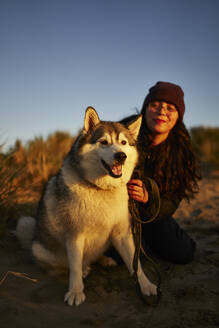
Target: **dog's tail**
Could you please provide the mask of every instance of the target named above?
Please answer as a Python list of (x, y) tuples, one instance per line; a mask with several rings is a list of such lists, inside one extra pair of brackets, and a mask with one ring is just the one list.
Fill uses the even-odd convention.
[(24, 248), (31, 248), (32, 240), (33, 242), (35, 228), (36, 224), (36, 220), (32, 217), (21, 217), (18, 221), (16, 228), (15, 234), (18, 239), (21, 243)]

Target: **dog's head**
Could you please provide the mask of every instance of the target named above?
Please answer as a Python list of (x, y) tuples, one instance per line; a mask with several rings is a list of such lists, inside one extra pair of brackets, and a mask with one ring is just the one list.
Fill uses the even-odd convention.
[(76, 142), (75, 147), (77, 148), (78, 164), (81, 171), (85, 179), (103, 189), (110, 189), (118, 186), (122, 184), (126, 184), (130, 179), (138, 158), (136, 142), (141, 123), (141, 116), (140, 116), (126, 128), (119, 123), (113, 122), (108, 122), (100, 121), (97, 113), (94, 108), (88, 107), (85, 114), (84, 125), (83, 131)]

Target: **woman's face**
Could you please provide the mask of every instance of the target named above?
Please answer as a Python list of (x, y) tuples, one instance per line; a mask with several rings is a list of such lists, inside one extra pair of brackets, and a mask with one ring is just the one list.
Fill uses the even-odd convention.
[(179, 115), (179, 114), (175, 106), (175, 105), (162, 101), (154, 101), (149, 103), (146, 109), (145, 116), (146, 123), (150, 131), (154, 134), (160, 134), (167, 137), (169, 133), (175, 125), (178, 119)]

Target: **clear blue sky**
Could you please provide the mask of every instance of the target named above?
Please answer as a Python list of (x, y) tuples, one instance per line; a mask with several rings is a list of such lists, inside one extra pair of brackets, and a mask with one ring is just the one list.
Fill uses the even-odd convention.
[(65, 130), (74, 135), (83, 124), (84, 112), (88, 105), (95, 107), (101, 119), (108, 120), (116, 120), (133, 113), (135, 107), (140, 109), (148, 88), (158, 81), (169, 81), (181, 85), (185, 93), (186, 112), (185, 121), (187, 127), (203, 125), (208, 126), (219, 126), (219, 0), (71, 0), (0, 0), (0, 141), (6, 141), (10, 144), (19, 138), (25, 141), (40, 135), (46, 136), (57, 130)]

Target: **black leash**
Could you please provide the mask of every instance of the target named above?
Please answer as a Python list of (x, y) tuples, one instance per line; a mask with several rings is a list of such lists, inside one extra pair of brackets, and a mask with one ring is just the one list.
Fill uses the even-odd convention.
[[(146, 186), (148, 191), (150, 195), (150, 201), (153, 205), (153, 215), (149, 218), (145, 218), (144, 221), (140, 219), (138, 206), (138, 202), (132, 199), (129, 199), (129, 210), (131, 214), (132, 218), (132, 229), (134, 238), (135, 246), (135, 251), (133, 261), (133, 271), (134, 269), (133, 277), (136, 285), (137, 293), (143, 302), (152, 306), (156, 306), (159, 302), (161, 297), (161, 275), (159, 270), (155, 262), (147, 255), (142, 246), (141, 237), (142, 239), (142, 224), (146, 224), (151, 222), (155, 220), (159, 213), (160, 209), (160, 195), (158, 187), (156, 183), (153, 179), (141, 177), (139, 171), (135, 169), (135, 178), (141, 179)], [(142, 294), (138, 279), (137, 273), (138, 269), (138, 264), (141, 251), (149, 262), (151, 263), (154, 271), (157, 275), (157, 296), (147, 296)]]

